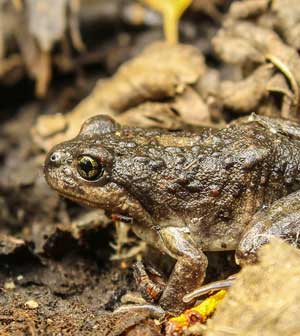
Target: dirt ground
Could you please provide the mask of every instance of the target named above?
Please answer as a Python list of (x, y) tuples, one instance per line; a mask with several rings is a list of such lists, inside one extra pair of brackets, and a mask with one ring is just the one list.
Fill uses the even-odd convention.
[[(112, 312), (124, 304), (142, 300), (133, 277), (132, 265), (141, 259), (150, 264), (161, 261), (161, 269), (167, 274), (173, 261), (160, 258), (157, 253), (136, 238), (127, 225), (119, 222), (114, 223), (100, 210), (88, 209), (62, 198), (46, 184), (43, 174), (43, 165), (46, 153), (54, 145), (76, 135), (85, 119), (101, 113), (108, 114), (124, 125), (165, 128), (171, 130), (198, 128), (203, 126), (220, 127), (237, 118), (255, 112), (260, 115), (299, 119), (300, 55), (300, 6), (298, 0), (274, 0), (214, 1), (194, 0), (180, 20), (179, 43), (174, 45), (166, 43), (163, 33), (161, 15), (141, 2), (130, 0), (50, 0), (0, 0), (0, 283), (0, 335), (128, 335), (167, 335), (164, 323), (142, 309), (134, 312)], [(222, 279), (238, 271), (233, 252), (208, 253), (209, 263), (206, 282)], [(222, 333), (217, 333), (216, 323), (233, 323), (227, 316), (220, 322), (218, 312), (207, 335), (264, 335), (259, 331), (248, 334), (239, 324), (233, 332), (229, 327)], [(204, 335), (205, 329), (199, 327), (168, 335)], [(230, 311), (230, 301), (222, 306)]]

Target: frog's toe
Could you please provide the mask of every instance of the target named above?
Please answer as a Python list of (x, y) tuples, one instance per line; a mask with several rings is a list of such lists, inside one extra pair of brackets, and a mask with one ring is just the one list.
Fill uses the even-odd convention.
[(137, 262), (134, 266), (134, 277), (144, 299), (147, 301), (152, 303), (157, 302), (162, 293), (165, 288), (166, 284), (163, 280), (161, 275), (153, 269), (147, 271), (144, 266), (142, 262)]
[(254, 252), (238, 250), (235, 253), (235, 262), (240, 266), (242, 266), (248, 264), (252, 264), (256, 262), (257, 262), (257, 256), (256, 251)]
[(136, 304), (131, 304), (133, 305), (123, 305), (118, 308), (114, 311), (114, 313), (118, 313), (122, 312), (131, 311), (138, 313), (146, 314), (148, 318), (158, 319), (162, 319), (165, 315), (166, 313), (164, 309), (159, 306), (150, 304), (144, 304), (140, 305)]
[(230, 288), (234, 282), (236, 278), (236, 274), (232, 275), (226, 279), (209, 283), (205, 285), (204, 285), (197, 289), (187, 294), (183, 297), (183, 301), (187, 303), (193, 301), (199, 297), (217, 291), (224, 289)]

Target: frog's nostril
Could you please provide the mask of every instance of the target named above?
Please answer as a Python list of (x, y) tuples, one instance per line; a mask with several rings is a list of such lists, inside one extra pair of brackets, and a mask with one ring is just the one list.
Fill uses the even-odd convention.
[(49, 159), (50, 161), (51, 162), (56, 165), (59, 165), (61, 162), (61, 153), (59, 152), (53, 152), (50, 157)]

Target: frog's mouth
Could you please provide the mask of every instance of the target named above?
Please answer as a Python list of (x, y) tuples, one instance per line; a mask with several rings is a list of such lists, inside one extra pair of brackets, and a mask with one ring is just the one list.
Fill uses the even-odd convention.
[(116, 213), (118, 214), (127, 216), (128, 215), (126, 210), (122, 211), (118, 206), (115, 206), (108, 201), (115, 199), (114, 198), (114, 197), (118, 197), (118, 195), (112, 195), (107, 192), (107, 194), (110, 196), (106, 196), (102, 201), (96, 201), (96, 197), (94, 201), (85, 197), (78, 192), (74, 194), (71, 189), (67, 191), (56, 186), (55, 184), (51, 183), (50, 185), (53, 189), (59, 193), (59, 195), (67, 199), (84, 206), (92, 208), (96, 208), (104, 210), (109, 214)]
[(56, 191), (59, 195), (76, 203), (78, 203), (85, 206), (93, 208), (101, 208), (99, 205), (99, 203), (88, 200), (87, 199), (76, 194), (76, 196), (70, 192), (67, 192), (63, 189), (59, 187), (51, 180), (47, 178), (47, 175), (46, 178), (47, 182), (52, 189)]
[(61, 193), (61, 191), (59, 191), (60, 195), (65, 198), (81, 205), (82, 205), (93, 208), (97, 208), (101, 209), (102, 208), (98, 206), (100, 205), (96, 202), (89, 201), (84, 198), (72, 196), (73, 195)]
[(49, 178), (49, 174), (45, 174), (45, 178), (49, 186), (54, 190), (61, 196), (74, 202), (89, 207), (102, 209), (100, 202), (95, 200), (89, 199), (80, 194), (83, 193), (78, 189), (77, 189), (75, 184), (72, 183), (72, 184), (67, 181), (62, 181), (66, 183), (62, 184), (63, 183), (56, 183), (56, 182), (53, 178)]

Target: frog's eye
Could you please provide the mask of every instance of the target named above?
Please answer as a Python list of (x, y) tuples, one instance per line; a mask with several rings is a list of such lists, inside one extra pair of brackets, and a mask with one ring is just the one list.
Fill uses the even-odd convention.
[(104, 171), (103, 167), (93, 158), (89, 156), (85, 155), (78, 158), (77, 169), (80, 176), (86, 180), (92, 181), (96, 180), (100, 177), (101, 177)]

